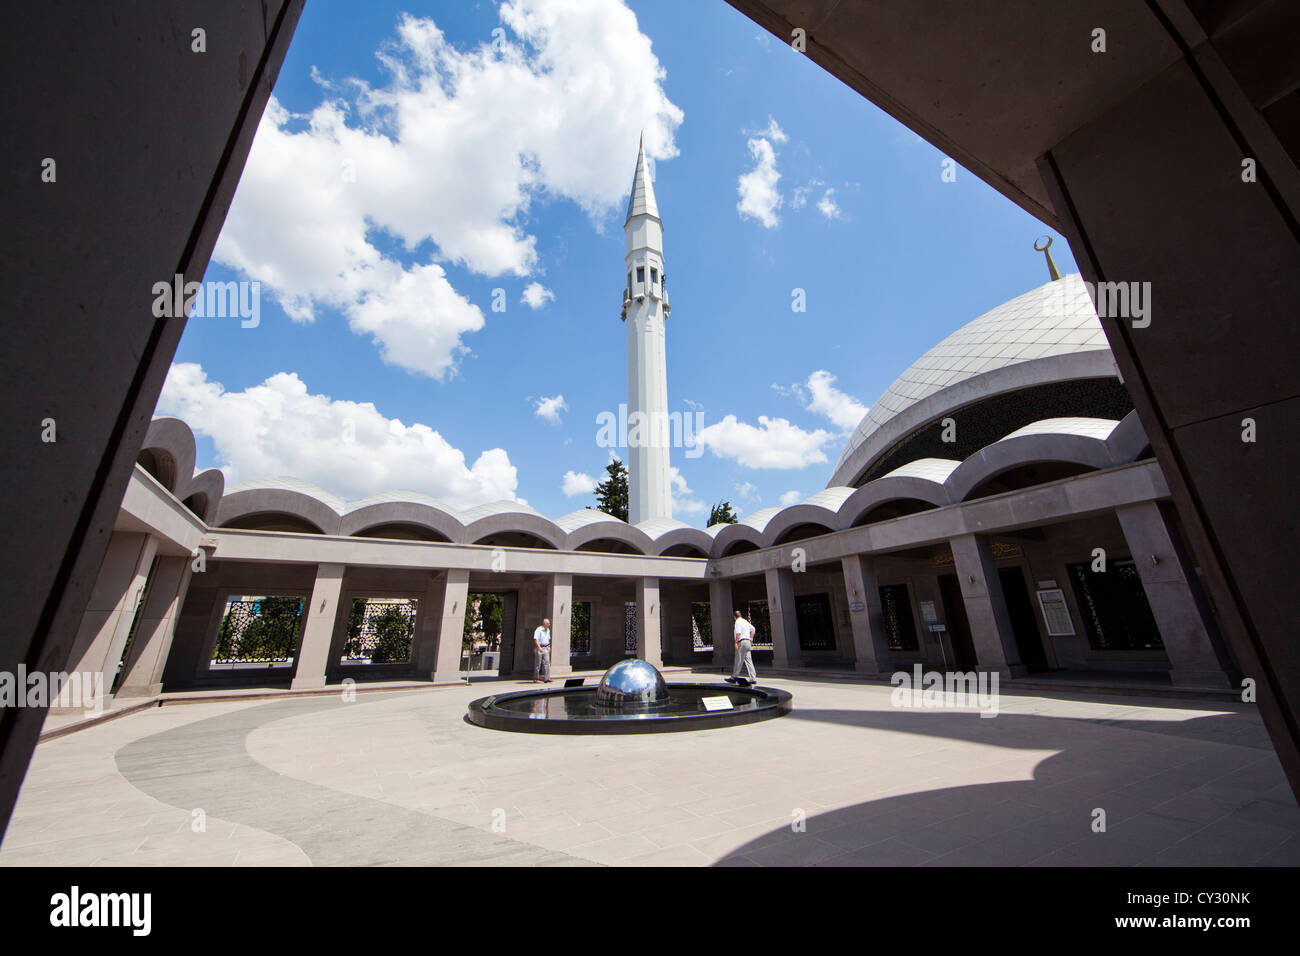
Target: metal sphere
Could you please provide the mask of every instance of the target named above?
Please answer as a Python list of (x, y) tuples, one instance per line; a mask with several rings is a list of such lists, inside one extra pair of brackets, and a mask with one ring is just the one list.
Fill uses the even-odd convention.
[(660, 671), (648, 662), (636, 658), (619, 662), (607, 670), (596, 691), (596, 704), (608, 707), (622, 707), (641, 704), (649, 704), (667, 700), (669, 693), (667, 685)]

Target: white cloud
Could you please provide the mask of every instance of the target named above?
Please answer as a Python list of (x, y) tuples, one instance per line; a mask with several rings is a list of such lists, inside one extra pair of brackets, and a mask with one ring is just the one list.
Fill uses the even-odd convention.
[(536, 402), (535, 415), (553, 424), (561, 424), (561, 411), (567, 411), (568, 407), (562, 394), (551, 397), (543, 397)]
[(565, 473), (562, 481), (561, 490), (566, 497), (574, 497), (594, 493), (598, 482), (591, 476), (584, 473), (577, 473), (570, 470)]
[(779, 127), (774, 118), (769, 117), (769, 125), (767, 129), (747, 140), (747, 145), (756, 167), (738, 178), (737, 187), (740, 198), (737, 208), (742, 218), (756, 219), (766, 228), (771, 229), (779, 225), (780, 220), (777, 211), (783, 203), (783, 198), (777, 187), (781, 177), (776, 168), (776, 155), (773, 143), (784, 143), (788, 137)]
[(824, 416), (844, 431), (851, 431), (869, 410), (855, 398), (835, 388), (836, 376), (825, 370), (817, 370), (810, 374), (806, 386), (808, 396), (805, 405), (808, 410)]
[(533, 309), (539, 309), (549, 301), (555, 301), (555, 295), (553, 291), (534, 281), (525, 288), (521, 297), (521, 301)]
[(711, 505), (694, 497), (685, 479), (676, 466), (670, 466), (670, 490), (673, 515), (704, 513)]
[[(483, 327), (484, 314), (452, 287), (440, 262), (449, 262), (483, 275), (530, 275), (537, 267), (536, 238), (521, 225), (533, 199), (542, 196), (574, 202), (596, 220), (620, 206), (629, 185), (634, 145), (643, 128), (648, 156), (663, 159), (677, 155), (673, 136), (684, 115), (663, 92), (664, 71), (632, 14), (619, 0), (555, 3), (542, 0), (508, 0), (498, 8), (505, 40), (462, 50), (452, 46), (432, 20), (402, 16), (394, 40), (377, 54), (390, 73), (387, 83), (376, 88), (357, 80), (321, 85), (328, 98), (305, 116), (293, 116), (272, 96), (261, 123), (213, 258), (261, 282), (296, 322), (311, 322), (320, 306), (340, 310), (357, 333), (370, 336), (391, 364), (439, 379), (453, 373), (466, 335)], [(383, 233), (410, 253), (428, 240), (435, 246), (426, 261), (407, 265), (375, 244)]]
[(790, 490), (780, 495), (779, 500), (780, 507), (787, 507), (798, 503), (803, 497), (799, 491), (795, 490)]
[(733, 483), (733, 487), (739, 497), (743, 499), (749, 500), (762, 501), (756, 494), (757, 490), (755, 485), (747, 480), (743, 482)]
[(699, 432), (697, 439), (701, 446), (709, 448), (716, 456), (735, 460), (748, 467), (762, 469), (798, 469), (808, 465), (827, 461), (823, 448), (834, 436), (830, 432), (820, 429), (806, 431), (784, 419), (759, 416), (757, 427), (737, 420), (736, 415), (727, 415), (721, 421), (708, 426)]
[(219, 382), (211, 381), (198, 363), (177, 363), (170, 368), (158, 405), (158, 413), (181, 417), (198, 434), (212, 438), (220, 466), (230, 482), (287, 475), (312, 482), (330, 492), (349, 500), (385, 491), (410, 489), (430, 495), (457, 509), (493, 501), (516, 498), (517, 472), (503, 448), (484, 450), (470, 467), (464, 454), (427, 425), (385, 417), (373, 404), (336, 400), (310, 391), (294, 372), (280, 372), (241, 392), (227, 391)]
[(830, 220), (838, 219), (842, 218), (842, 213), (838, 205), (833, 198), (834, 188), (828, 188), (823, 197), (817, 204), (818, 209), (824, 217)]

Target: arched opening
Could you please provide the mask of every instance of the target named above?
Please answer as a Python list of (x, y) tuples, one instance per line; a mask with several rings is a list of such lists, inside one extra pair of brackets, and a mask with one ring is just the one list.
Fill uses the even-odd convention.
[(774, 544), (783, 544), (831, 533), (833, 529), (818, 523), (809, 522), (796, 525), (788, 529), (778, 536)]
[(724, 549), (722, 556), (729, 556), (758, 550), (758, 545), (750, 541), (741, 539), (734, 542)]
[(176, 471), (176, 465), (174, 457), (162, 449), (142, 449), (137, 458), (137, 463), (169, 491), (175, 491)]
[(450, 538), (435, 530), (418, 524), (402, 522), (392, 522), (377, 525), (355, 532), (352, 536), (357, 537), (404, 540), (413, 540), (446, 543), (450, 542)]
[(580, 551), (625, 554), (642, 554), (642, 552), (626, 542), (612, 538), (598, 538), (578, 546), (575, 550)]
[(556, 550), (554, 545), (536, 535), (530, 533), (518, 531), (493, 533), (473, 543), (487, 546), (498, 547), (511, 547)]
[(978, 485), (967, 494), (964, 500), (973, 500), (1012, 491), (1019, 490), (1097, 470), (1091, 466), (1068, 462), (1048, 461), (1017, 466), (1002, 472)]
[(324, 534), (323, 530), (311, 522), (299, 516), (282, 512), (263, 512), (241, 516), (223, 524), (224, 528), (243, 530), (288, 532), (295, 533)]
[(702, 558), (708, 558), (707, 554), (700, 548), (694, 545), (688, 544), (678, 544), (670, 547), (662, 552), (662, 556), (675, 557)]
[(206, 520), (209, 501), (207, 494), (202, 492), (197, 492), (185, 499), (183, 503), (185, 507), (202, 520)]
[(897, 499), (880, 503), (865, 512), (853, 522), (852, 527), (859, 527), (890, 519), (935, 509), (937, 505), (918, 499)]

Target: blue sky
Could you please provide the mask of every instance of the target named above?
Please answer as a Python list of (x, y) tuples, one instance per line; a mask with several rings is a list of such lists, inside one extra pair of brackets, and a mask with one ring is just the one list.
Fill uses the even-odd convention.
[[(703, 411), (706, 442), (699, 458), (675, 449), (677, 518), (703, 526), (709, 503), (729, 498), (742, 514), (822, 489), (855, 418), (912, 360), (966, 321), (1048, 279), (1033, 240), (1050, 233), (1061, 271), (1076, 271), (1066, 241), (962, 168), (944, 182), (943, 154), (719, 0), (628, 0), (398, 3), (311, 0), (302, 16), (207, 277), (261, 281), (261, 322), (243, 329), (238, 319), (191, 318), (158, 409), (188, 420), (199, 436), (199, 466), (223, 466), (231, 482), (294, 474), (346, 499), (398, 488), (424, 492), (460, 508), (507, 495), (555, 517), (593, 502), (583, 477), (599, 479), (610, 452), (597, 444), (596, 416), (626, 401), (626, 341), (618, 310), (623, 283), (623, 217), (641, 130), (652, 158), (673, 310), (668, 325), (669, 408)], [(804, 289), (806, 312), (791, 311), (793, 290)], [(492, 311), (498, 288), (507, 310)]]

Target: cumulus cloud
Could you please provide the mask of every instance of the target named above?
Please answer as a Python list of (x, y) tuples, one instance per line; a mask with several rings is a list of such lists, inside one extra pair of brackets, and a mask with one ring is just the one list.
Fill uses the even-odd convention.
[(674, 515), (703, 513), (709, 509), (709, 504), (699, 499), (695, 498), (685, 479), (676, 466), (670, 466), (670, 491), (672, 508)]
[(735, 415), (727, 415), (720, 421), (706, 427), (697, 434), (698, 443), (720, 457), (735, 460), (745, 466), (758, 469), (794, 469), (828, 461), (823, 448), (835, 435), (823, 429), (807, 431), (782, 418), (758, 417), (758, 426), (740, 422)]
[(775, 228), (780, 221), (777, 211), (784, 201), (778, 187), (780, 175), (776, 168), (776, 153), (773, 143), (784, 143), (788, 138), (773, 118), (769, 117), (769, 127), (746, 140), (747, 146), (755, 164), (753, 169), (738, 177), (737, 187), (740, 198), (737, 208), (742, 218), (756, 219), (767, 229)]
[(385, 491), (410, 489), (430, 495), (457, 509), (493, 501), (516, 498), (517, 472), (504, 448), (484, 450), (470, 466), (464, 454), (427, 425), (385, 417), (373, 404), (337, 400), (311, 392), (295, 372), (280, 372), (241, 392), (227, 391), (221, 383), (209, 380), (199, 363), (177, 363), (170, 368), (158, 405), (158, 413), (180, 417), (197, 433), (212, 439), (220, 466), (230, 483), (286, 475), (312, 482), (347, 500)]
[(539, 309), (549, 301), (554, 301), (555, 295), (553, 291), (534, 281), (524, 288), (521, 301), (533, 309)]
[(756, 495), (757, 489), (755, 485), (747, 480), (743, 482), (733, 483), (733, 487), (739, 497), (743, 499), (761, 501), (761, 499)]
[(843, 431), (852, 431), (869, 409), (852, 396), (835, 387), (836, 376), (825, 370), (817, 370), (810, 374), (805, 383), (792, 383), (789, 387), (773, 383), (771, 388), (784, 397), (795, 397), (807, 410), (824, 416)]
[(804, 405), (808, 410), (824, 416), (841, 429), (845, 431), (853, 430), (869, 409), (852, 396), (841, 391), (835, 386), (836, 376), (825, 370), (817, 370), (810, 374), (806, 384), (807, 399)]
[(578, 473), (571, 470), (565, 473), (562, 481), (561, 490), (566, 497), (575, 497), (594, 493), (597, 486), (596, 478), (584, 473)]
[[(272, 97), (263, 116), (214, 258), (263, 284), (296, 322), (311, 322), (320, 307), (338, 309), (356, 333), (370, 336), (387, 362), (440, 380), (453, 373), (466, 335), (483, 327), (484, 314), (453, 288), (441, 263), (451, 263), (482, 275), (530, 275), (538, 267), (536, 241), (522, 223), (536, 197), (573, 201), (597, 221), (621, 204), (629, 184), (629, 161), (642, 129), (648, 156), (661, 159), (677, 155), (673, 136), (684, 115), (661, 88), (665, 73), (631, 11), (618, 0), (555, 3), (542, 0), (510, 0), (500, 5), (500, 39), (462, 50), (452, 46), (432, 20), (403, 15), (393, 40), (377, 54), (388, 72), (387, 82), (375, 88), (359, 80), (320, 84), (328, 98), (305, 115), (293, 115)], [(420, 261), (407, 265), (389, 248), (397, 244), (410, 255), (427, 242), (434, 248)]]
[(539, 417), (553, 424), (561, 424), (561, 411), (567, 411), (568, 407), (562, 394), (551, 397), (544, 397), (536, 401), (535, 414)]
[(842, 218), (842, 214), (839, 206), (833, 198), (834, 188), (828, 188), (825, 192), (822, 199), (817, 204), (818, 209), (825, 218), (832, 220)]
[(802, 500), (802, 494), (797, 490), (790, 490), (779, 495), (779, 503), (781, 507), (787, 507), (796, 504)]

